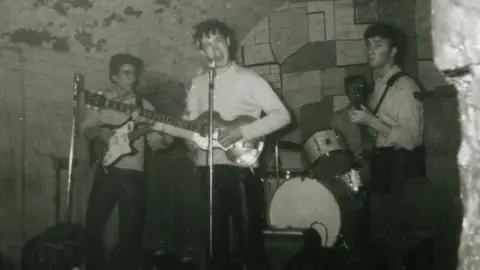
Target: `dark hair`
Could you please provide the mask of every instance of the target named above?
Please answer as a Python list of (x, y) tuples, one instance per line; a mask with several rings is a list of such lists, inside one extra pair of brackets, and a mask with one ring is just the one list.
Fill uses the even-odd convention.
[(233, 30), (224, 23), (218, 20), (214, 19), (209, 19), (199, 23), (193, 27), (194, 31), (193, 37), (194, 41), (199, 48), (202, 48), (201, 39), (210, 35), (215, 34), (222, 35), (226, 40), (226, 38), (230, 39), (230, 56), (232, 56), (235, 50), (236, 44), (234, 37)]
[(86, 253), (86, 246), (82, 226), (65, 223), (51, 227), (41, 234), (28, 241), (22, 251), (22, 270), (70, 270), (76, 267), (80, 267), (84, 264)]
[(395, 57), (395, 64), (399, 65), (403, 65), (407, 48), (407, 43), (405, 33), (396, 27), (392, 25), (385, 23), (375, 23), (367, 28), (363, 36), (364, 40), (366, 41), (370, 38), (379, 37), (388, 40), (391, 48), (396, 48), (397, 50)]
[(112, 82), (113, 82), (112, 77), (113, 76), (118, 74), (122, 66), (126, 64), (129, 64), (135, 67), (136, 76), (138, 80), (138, 77), (144, 68), (144, 64), (143, 60), (130, 54), (115, 54), (117, 55), (113, 55), (110, 59), (109, 66), (109, 77)]

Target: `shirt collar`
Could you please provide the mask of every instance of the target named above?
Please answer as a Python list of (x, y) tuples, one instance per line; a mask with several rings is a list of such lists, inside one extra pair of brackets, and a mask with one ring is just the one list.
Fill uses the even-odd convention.
[(401, 69), (396, 65), (394, 65), (383, 77), (379, 78), (376, 79), (376, 85), (378, 85), (378, 86), (386, 84), (389, 79), (396, 73), (401, 71)]

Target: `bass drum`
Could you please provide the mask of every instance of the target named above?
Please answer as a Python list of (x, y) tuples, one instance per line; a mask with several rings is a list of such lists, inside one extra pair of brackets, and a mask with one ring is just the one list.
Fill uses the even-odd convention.
[(294, 177), (282, 184), (275, 193), (269, 205), (268, 218), (270, 228), (274, 230), (287, 230), (302, 231), (309, 228), (314, 228), (322, 238), (323, 246), (327, 247), (331, 247), (335, 245), (340, 234), (343, 224), (351, 223), (351, 219), (354, 215), (354, 211), (360, 207), (360, 201), (353, 196), (345, 184), (340, 181), (321, 181), (308, 177)]

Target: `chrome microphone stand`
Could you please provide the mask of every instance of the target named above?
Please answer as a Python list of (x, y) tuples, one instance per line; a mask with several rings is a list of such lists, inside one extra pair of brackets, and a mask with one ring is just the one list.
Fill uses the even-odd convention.
[(79, 92), (83, 91), (84, 85), (84, 75), (77, 73), (74, 75), (73, 98), (73, 115), (71, 137), (68, 165), (67, 195), (66, 201), (67, 207), (67, 221), (70, 222), (72, 217), (72, 213), (73, 189), (72, 190), (73, 182), (73, 171), (76, 164), (75, 164), (76, 141), (78, 121), (79, 107)]
[(213, 94), (215, 85), (214, 86), (214, 82), (216, 74), (216, 70), (215, 61), (212, 61), (209, 65), (209, 118), (208, 125), (209, 123), (208, 138), (208, 153), (209, 175), (209, 236), (209, 260), (211, 266), (213, 255), (213, 132), (214, 134), (213, 125), (213, 120), (214, 98)]

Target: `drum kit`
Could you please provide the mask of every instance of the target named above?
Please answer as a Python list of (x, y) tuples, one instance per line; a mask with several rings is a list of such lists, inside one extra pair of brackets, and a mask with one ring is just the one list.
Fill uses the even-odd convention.
[[(322, 238), (322, 246), (327, 247), (338, 246), (342, 240), (342, 228), (354, 210), (358, 209), (363, 191), (363, 186), (360, 177), (360, 169), (355, 167), (354, 159), (340, 133), (333, 129), (317, 131), (302, 145), (296, 146), (292, 143), (280, 142), (275, 143), (275, 165), (273, 171), (269, 171), (264, 181), (265, 200), (268, 228), (264, 233), (302, 234), (305, 229), (314, 228)], [(279, 151), (281, 147), (300, 152), (306, 160), (306, 167), (297, 171), (283, 170), (279, 160)]]

